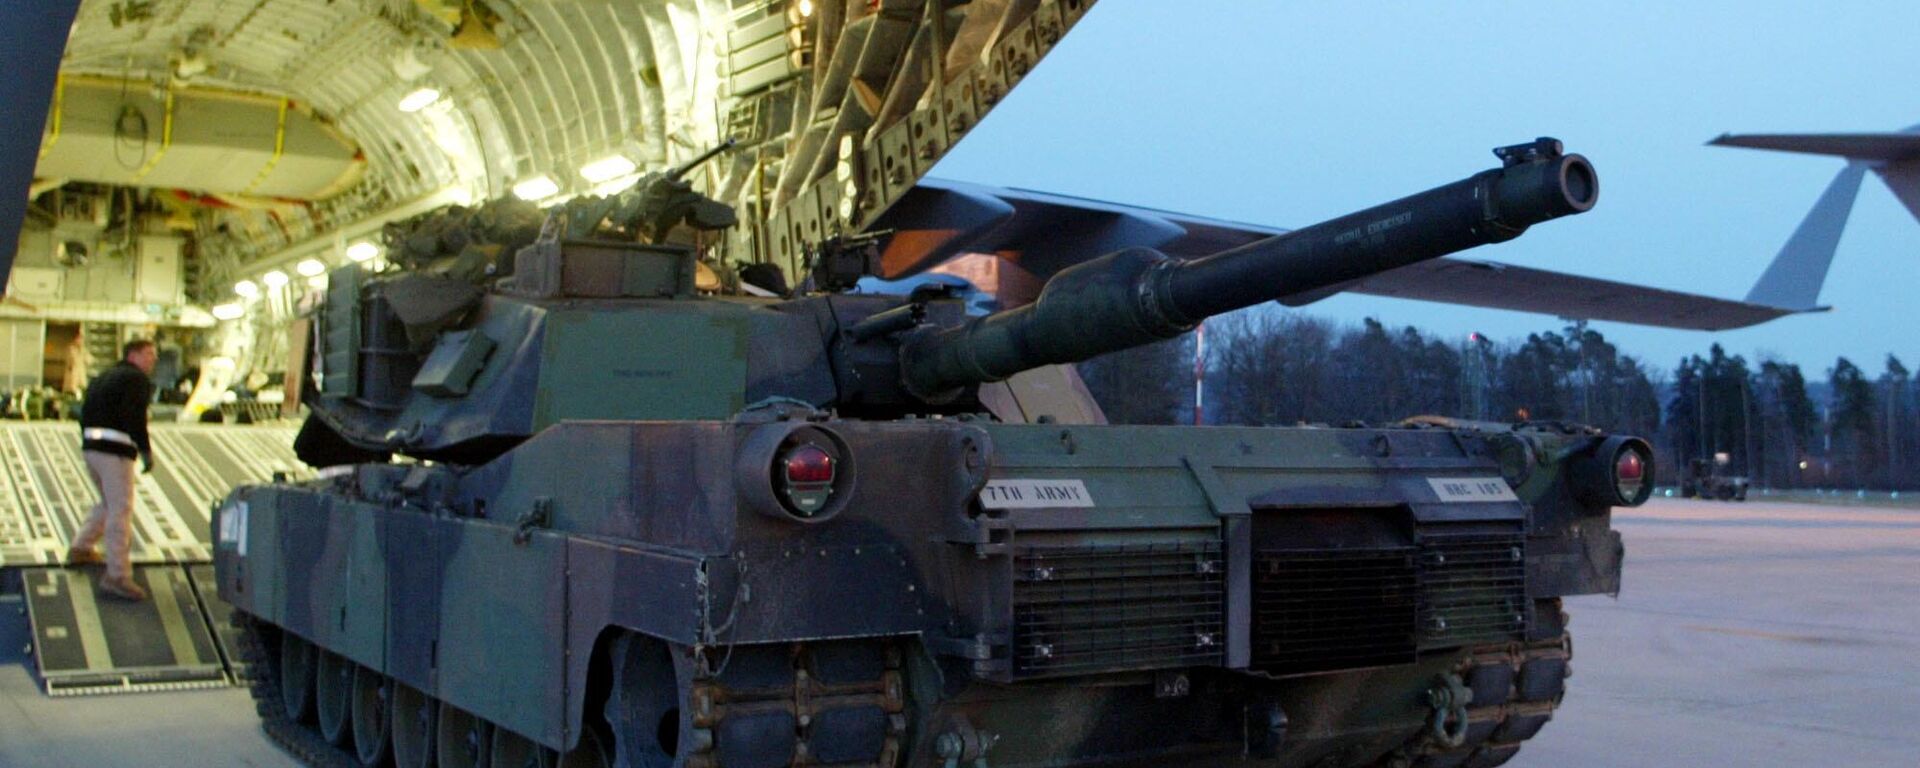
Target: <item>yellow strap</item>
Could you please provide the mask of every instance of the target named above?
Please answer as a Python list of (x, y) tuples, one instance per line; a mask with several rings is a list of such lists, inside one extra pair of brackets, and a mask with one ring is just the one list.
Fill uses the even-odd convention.
[(42, 144), (37, 158), (44, 158), (61, 136), (64, 93), (64, 75), (56, 75), (56, 88), (53, 100), (51, 122), (49, 135)]
[(165, 155), (170, 147), (174, 116), (175, 96), (173, 91), (169, 89), (166, 96), (164, 108), (162, 145), (158, 150), (135, 174), (132, 180), (137, 181), (143, 178), (153, 170)]
[(242, 193), (251, 194), (262, 184), (277, 165), (283, 154), (284, 149), (289, 101), (283, 98), (279, 101), (278, 114), (274, 151), (272, 156), (253, 181)]

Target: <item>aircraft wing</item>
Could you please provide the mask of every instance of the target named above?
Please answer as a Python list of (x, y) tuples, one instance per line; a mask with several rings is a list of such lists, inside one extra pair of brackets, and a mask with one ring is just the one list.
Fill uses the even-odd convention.
[[(994, 254), (1040, 281), (1067, 267), (1125, 247), (1152, 247), (1175, 257), (1196, 258), (1287, 232), (1283, 229), (1061, 195), (928, 178), (921, 181), (879, 224), (897, 231), (882, 260), (888, 277), (910, 275), (966, 253)], [(1439, 258), (1383, 273), (1331, 289), (1283, 298), (1288, 306), (1302, 306), (1335, 293), (1346, 292), (1680, 329), (1721, 330), (1750, 326), (1806, 310), (1712, 297), (1481, 260)], [(1002, 296), (1010, 304), (1022, 303), (1032, 296)]]
[[(1611, 321), (1670, 328), (1713, 331), (1747, 327), (1804, 311), (1762, 304), (1707, 296), (1482, 260), (1439, 258), (1390, 271), (1344, 287), (1345, 292), (1546, 314), (1568, 318)], [(1319, 298), (1315, 296), (1298, 303), (1286, 298), (1281, 301), (1294, 306)]]

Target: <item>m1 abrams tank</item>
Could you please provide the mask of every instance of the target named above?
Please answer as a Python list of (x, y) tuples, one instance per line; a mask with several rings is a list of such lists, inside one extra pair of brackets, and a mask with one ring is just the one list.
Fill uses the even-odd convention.
[[(904, 297), (820, 292), (763, 298), (697, 290), (698, 255), (688, 247), (590, 239), (553, 217), (533, 242), (477, 271), (419, 258), (394, 272), (337, 271), (315, 314), (303, 456), (328, 467), (317, 480), (238, 488), (217, 511), (219, 592), (235, 609), (267, 731), (314, 764), (404, 765), (842, 766), (1499, 765), (1552, 716), (1571, 668), (1562, 596), (1617, 591), (1623, 550), (1609, 510), (1646, 499), (1652, 452), (1642, 440), (1577, 427), (1419, 419), (1386, 428), (1151, 427), (1087, 424), (991, 403), (1022, 397), (1006, 378), (1181, 334), (1205, 317), (1519, 235), (1532, 224), (1589, 209), (1598, 196), (1593, 167), (1547, 140), (1498, 150), (1504, 165), (1417, 195), (1204, 258), (1180, 261), (1137, 247), (1063, 270), (1030, 306), (970, 318), (959, 299), (931, 290)], [(861, 261), (822, 255), (814, 285), (842, 284), (831, 266)]]

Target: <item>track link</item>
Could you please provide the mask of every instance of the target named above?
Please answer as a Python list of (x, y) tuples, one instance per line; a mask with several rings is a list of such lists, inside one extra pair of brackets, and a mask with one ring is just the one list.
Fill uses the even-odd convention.
[(359, 762), (355, 757), (326, 742), (318, 732), (287, 718), (281, 702), (277, 647), (279, 630), (237, 611), (232, 614), (231, 623), (238, 630), (240, 674), (247, 683), (264, 731), (280, 747), (302, 763), (313, 768), (358, 768)]

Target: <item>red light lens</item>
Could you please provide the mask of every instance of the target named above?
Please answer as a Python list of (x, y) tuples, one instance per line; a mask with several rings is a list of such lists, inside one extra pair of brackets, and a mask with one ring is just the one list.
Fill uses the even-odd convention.
[(788, 453), (785, 460), (785, 470), (787, 482), (795, 484), (812, 484), (831, 483), (834, 477), (835, 460), (828, 452), (817, 446), (806, 444), (797, 447)]
[(1620, 455), (1616, 463), (1616, 477), (1622, 481), (1637, 481), (1642, 479), (1644, 474), (1644, 461), (1637, 451), (1627, 450)]
[(1646, 478), (1647, 460), (1638, 450), (1630, 448), (1621, 452), (1616, 459), (1614, 470), (1616, 490), (1620, 503), (1631, 505), (1640, 503), (1647, 488)]

